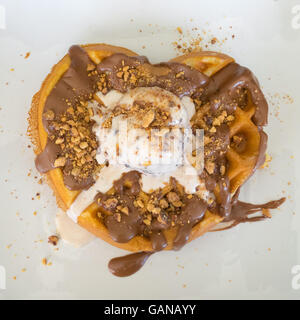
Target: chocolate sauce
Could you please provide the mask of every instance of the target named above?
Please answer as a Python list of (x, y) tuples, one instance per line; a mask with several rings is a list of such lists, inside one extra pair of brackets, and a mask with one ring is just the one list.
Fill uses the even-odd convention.
[(61, 151), (59, 146), (53, 142), (49, 139), (48, 139), (45, 147), (42, 153), (39, 154), (36, 159), (35, 162), (36, 167), (39, 172), (44, 173), (45, 173), (55, 168), (54, 163)]
[(135, 273), (140, 270), (148, 259), (153, 253), (154, 252), (137, 252), (139, 253), (135, 253), (111, 259), (108, 265), (109, 271), (116, 276), (121, 277), (126, 277), (131, 275)]
[[(122, 243), (126, 243), (136, 236), (144, 233), (145, 226), (143, 223), (141, 212), (134, 204), (137, 195), (141, 189), (140, 183), (141, 173), (134, 171), (129, 171), (131, 172), (122, 175), (122, 177), (114, 182), (114, 187), (117, 193), (116, 196), (108, 197), (106, 194), (98, 193), (95, 198), (96, 201), (102, 209), (107, 210), (113, 214), (103, 216), (103, 221), (109, 232), (112, 239), (117, 242)], [(118, 205), (128, 208), (128, 214), (118, 214)], [(109, 198), (113, 204), (109, 207), (106, 206), (109, 204)], [(112, 202), (115, 201), (115, 204)]]
[(204, 201), (200, 200), (194, 195), (191, 199), (185, 199), (185, 206), (182, 210), (179, 221), (179, 226), (176, 237), (173, 242), (173, 250), (179, 250), (188, 242), (193, 226), (202, 220), (204, 216), (205, 212), (207, 208), (207, 204)]
[(282, 198), (275, 201), (271, 201), (264, 204), (260, 204), (256, 205), (240, 201), (236, 199), (233, 201), (230, 215), (224, 219), (224, 222), (233, 222), (230, 226), (217, 230), (223, 230), (231, 228), (241, 223), (250, 222), (255, 222), (263, 220), (269, 217), (263, 214), (259, 216), (249, 217), (249, 215), (262, 211), (265, 209), (275, 209), (281, 206), (285, 202), (286, 198)]
[[(177, 233), (173, 243), (174, 250), (178, 250), (188, 242), (191, 231), (194, 225), (203, 219), (207, 206), (205, 202), (194, 195), (186, 196), (182, 199), (184, 205), (179, 214), (171, 225), (171, 218), (167, 213), (162, 210), (158, 215), (164, 215), (165, 220), (161, 221), (154, 215), (153, 220), (149, 226), (143, 223), (143, 213), (142, 209), (135, 205), (136, 197), (141, 192), (141, 173), (135, 171), (131, 171), (122, 175), (122, 177), (114, 182), (114, 187), (116, 192), (112, 197), (106, 194), (98, 193), (94, 199), (103, 210), (108, 210), (110, 214), (104, 215), (103, 222), (107, 228), (113, 240), (120, 243), (126, 243), (137, 235), (148, 236), (151, 241), (153, 251), (161, 251), (168, 245), (165, 237), (163, 231), (172, 227), (177, 227)], [(175, 179), (171, 178), (170, 183), (173, 187), (174, 191), (178, 193)], [(122, 214), (122, 208), (127, 207), (126, 214)], [(162, 199), (158, 191), (157, 196), (158, 201)], [(150, 199), (152, 194), (148, 194)]]
[(167, 245), (167, 241), (162, 231), (161, 230), (159, 231), (152, 231), (151, 235), (150, 233), (150, 238), (152, 246), (153, 251), (156, 252), (163, 250)]
[[(60, 79), (52, 90), (47, 98), (43, 112), (44, 114), (49, 110), (53, 111), (56, 117), (65, 113), (70, 104), (80, 103), (81, 100), (90, 100), (92, 92), (93, 93), (97, 91), (95, 76), (88, 76), (87, 69), (89, 65), (92, 66), (94, 65), (93, 61), (89, 58), (84, 49), (79, 46), (72, 46), (69, 51), (71, 62), (70, 66)], [(43, 152), (38, 155), (35, 162), (38, 170), (42, 173), (47, 172), (55, 168), (54, 163), (61, 151), (60, 146), (54, 144), (49, 138)], [(93, 177), (88, 177), (87, 179), (77, 180), (73, 178), (70, 174), (67, 174), (63, 171), (65, 185), (71, 190), (82, 190), (90, 187), (94, 182)], [(53, 133), (53, 128), (49, 125), (49, 121), (43, 118), (43, 125), (49, 136)]]
[(118, 71), (124, 66), (127, 66), (131, 68), (135, 68), (141, 65), (141, 64), (148, 63), (148, 58), (141, 56), (134, 57), (130, 57), (124, 54), (117, 53), (105, 58), (98, 64), (97, 69), (99, 73), (106, 73), (111, 87), (123, 93), (127, 91), (126, 86), (124, 80), (117, 76)]
[(105, 218), (104, 222), (109, 232), (111, 237), (114, 241), (122, 243), (126, 243), (137, 235), (142, 234), (144, 229), (144, 226), (142, 222), (142, 217), (139, 211), (133, 204), (134, 200), (129, 197), (129, 196), (125, 194), (121, 196), (122, 201), (122, 205), (126, 206), (129, 210), (129, 215), (124, 215), (126, 214), (121, 215), (120, 222), (114, 215), (110, 215)]
[[(210, 80), (207, 76), (196, 70), (186, 65), (174, 62), (163, 63), (152, 65), (146, 57), (129, 57), (124, 54), (114, 54), (104, 59), (97, 67), (98, 72), (107, 72), (109, 81), (111, 87), (122, 92), (125, 92), (129, 89), (139, 87), (160, 87), (173, 93), (180, 97), (188, 95), (190, 96), (194, 93), (208, 84)], [(123, 78), (118, 76), (118, 74), (124, 65), (130, 68), (136, 68), (136, 82), (125, 81)]]
[(239, 103), (240, 103), (239, 98), (244, 88), (250, 93), (251, 99), (256, 108), (255, 113), (252, 119), (257, 126), (263, 126), (267, 125), (268, 119), (268, 105), (263, 93), (256, 78), (250, 70), (235, 63), (231, 63), (212, 76), (205, 90), (206, 90), (205, 94), (211, 103), (211, 108), (216, 111), (222, 104), (230, 114), (233, 113)]
[(218, 184), (220, 192), (219, 193), (220, 200), (219, 207), (219, 214), (223, 217), (228, 217), (231, 215), (232, 207), (231, 194), (230, 189), (229, 180), (227, 177), (221, 179)]

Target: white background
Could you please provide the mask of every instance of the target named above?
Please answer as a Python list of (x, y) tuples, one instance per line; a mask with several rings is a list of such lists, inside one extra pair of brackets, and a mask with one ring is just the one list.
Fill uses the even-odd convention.
[[(292, 266), (300, 264), (299, 173), (299, 141), (300, 103), (299, 70), (300, 31), (292, 28), (292, 7), (300, 1), (245, 0), (175, 1), (98, 1), (37, 1), (0, 0), (6, 14), (6, 29), (0, 29), (0, 133), (0, 264), (6, 268), (7, 278), (7, 290), (0, 290), (0, 299), (48, 298), (159, 299), (266, 298), (300, 298), (300, 292), (292, 289)], [(238, 62), (251, 68), (257, 76), (270, 103), (270, 119), (267, 131), (270, 135), (268, 152), (273, 158), (269, 168), (259, 171), (244, 188), (242, 195), (245, 200), (257, 203), (275, 199), (285, 195), (290, 197), (284, 206), (274, 212), (273, 220), (252, 224), (246, 224), (229, 231), (208, 234), (188, 245), (179, 252), (166, 252), (153, 255), (141, 271), (129, 278), (117, 278), (108, 273), (107, 264), (110, 258), (124, 254), (124, 252), (98, 240), (79, 250), (61, 242), (57, 251), (47, 243), (48, 236), (55, 232), (54, 217), (57, 210), (54, 198), (47, 185), (39, 185), (34, 177), (38, 176), (33, 163), (34, 157), (26, 133), (26, 120), (32, 97), (51, 68), (67, 51), (70, 45), (75, 44), (103, 42), (127, 47), (141, 54), (147, 55), (152, 62), (168, 60), (177, 54), (172, 43), (179, 39), (178, 26), (182, 28), (186, 42), (200, 34), (204, 37), (203, 43), (207, 43), (214, 36), (221, 40), (228, 38), (223, 44), (209, 45), (210, 49), (227, 53), (235, 57)], [(52, 262), (52, 266), (45, 266), (40, 262), (44, 256)], [(33, 200), (37, 192), (41, 192), (41, 198)], [(287, 94), (293, 99), (293, 103), (283, 97)], [(24, 59), (26, 52), (31, 52), (29, 59)], [(198, 26), (198, 31), (191, 30)]]

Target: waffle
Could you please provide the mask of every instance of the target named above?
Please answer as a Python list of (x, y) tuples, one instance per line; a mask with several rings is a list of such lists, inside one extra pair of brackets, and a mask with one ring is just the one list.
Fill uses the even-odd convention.
[[(230, 125), (230, 138), (241, 133), (247, 137), (247, 145), (240, 151), (230, 147), (227, 153), (228, 167), (227, 175), (229, 179), (231, 195), (235, 194), (238, 189), (251, 175), (257, 163), (259, 153), (261, 137), (257, 126), (253, 123), (252, 118), (255, 112), (256, 107), (249, 98), (247, 106), (242, 109), (237, 107), (234, 115), (235, 119)], [(47, 134), (43, 127), (42, 118), (43, 110), (47, 97), (57, 82), (70, 65), (70, 59), (67, 54), (58, 64), (54, 66), (51, 72), (43, 83), (39, 92), (34, 96), (31, 109), (29, 115), (29, 133), (35, 146), (35, 151), (38, 155), (44, 148), (47, 140)], [(99, 208), (96, 203), (93, 203), (85, 209), (78, 218), (78, 224), (86, 229), (98, 237), (115, 246), (132, 252), (143, 251), (152, 251), (152, 246), (150, 240), (142, 236), (136, 236), (127, 243), (118, 243), (112, 240), (107, 229), (97, 216)], [(178, 57), (170, 61), (186, 64), (200, 71), (210, 77), (234, 61), (233, 58), (223, 54), (212, 52), (200, 52), (198, 53), (193, 53)], [(80, 192), (76, 191), (71, 191), (64, 186), (62, 170), (58, 168), (52, 170), (46, 174), (48, 183), (53, 190), (59, 207), (66, 211), (74, 201)], [(137, 54), (125, 48), (111, 46), (103, 44), (84, 45), (83, 47), (91, 59), (97, 64), (104, 58), (115, 53), (124, 53), (129, 56), (136, 56)], [(215, 227), (223, 221), (222, 217), (207, 210), (204, 217), (198, 224), (193, 227), (189, 240), (190, 241), (200, 236)], [(167, 250), (172, 249), (172, 243), (177, 231), (175, 227), (163, 232), (168, 242)], [(219, 191), (217, 187), (214, 192), (217, 198), (219, 197)]]

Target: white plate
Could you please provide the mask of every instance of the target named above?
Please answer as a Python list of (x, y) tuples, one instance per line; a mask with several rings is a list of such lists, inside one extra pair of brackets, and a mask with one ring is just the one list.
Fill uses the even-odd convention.
[[(140, 1), (136, 0), (118, 1), (57, 1), (26, 1), (0, 0), (0, 146), (0, 266), (0, 276), (6, 268), (6, 290), (0, 290), (1, 299), (88, 298), (94, 299), (191, 298), (300, 298), (297, 281), (292, 272), (292, 267), (300, 264), (299, 177), (299, 130), (300, 108), (299, 71), (300, 31), (296, 14), (298, 1), (245, 0), (175, 1)], [(79, 250), (61, 242), (57, 251), (47, 243), (48, 236), (55, 232), (54, 218), (57, 208), (52, 194), (47, 185), (39, 185), (35, 177), (39, 177), (33, 162), (34, 158), (26, 132), (26, 120), (32, 97), (51, 68), (67, 51), (71, 44), (103, 42), (127, 47), (137, 52), (148, 56), (152, 62), (168, 60), (176, 54), (173, 42), (183, 37), (186, 42), (200, 34), (204, 37), (203, 44), (208, 43), (214, 36), (225, 43), (209, 44), (208, 49), (222, 51), (235, 57), (238, 62), (251, 68), (259, 79), (270, 103), (270, 124), (267, 130), (270, 134), (268, 151), (273, 160), (268, 168), (259, 171), (243, 189), (243, 199), (257, 203), (275, 199), (284, 195), (289, 197), (284, 206), (275, 212), (272, 220), (258, 223), (241, 225), (229, 231), (208, 234), (186, 246), (182, 251), (155, 254), (141, 271), (129, 278), (117, 278), (108, 273), (107, 264), (110, 258), (124, 254), (124, 252), (98, 240)], [(53, 266), (43, 266), (41, 260), (46, 256)], [(177, 27), (182, 27), (183, 35), (178, 34)], [(36, 199), (36, 193), (41, 193), (40, 200)], [(32, 53), (24, 60), (26, 52)], [(200, 29), (192, 31), (195, 26)]]

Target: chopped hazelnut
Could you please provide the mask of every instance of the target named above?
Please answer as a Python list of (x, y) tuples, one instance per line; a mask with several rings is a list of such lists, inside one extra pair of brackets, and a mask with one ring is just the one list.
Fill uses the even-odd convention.
[(148, 218), (146, 219), (144, 219), (143, 222), (145, 224), (148, 226), (152, 225), (151, 224), (151, 220)]
[(78, 168), (73, 168), (71, 172), (72, 175), (76, 177), (80, 174), (80, 169)]
[(52, 110), (48, 110), (43, 114), (43, 118), (46, 120), (53, 120), (55, 116), (54, 112)]
[(78, 130), (74, 127), (72, 127), (71, 130), (72, 135), (75, 137), (79, 136), (78, 135)]
[(118, 202), (119, 201), (115, 198), (111, 198), (107, 200), (104, 203), (105, 208), (109, 209), (113, 209), (117, 206)]
[(221, 175), (224, 175), (226, 170), (225, 166), (223, 164), (220, 168), (220, 171)]
[(118, 212), (116, 215), (116, 218), (119, 223), (120, 221), (121, 223), (121, 216)]
[(90, 117), (93, 117), (94, 116), (94, 112), (92, 108), (88, 108), (88, 110)]
[(116, 74), (118, 78), (122, 78), (123, 76), (123, 72), (119, 72)]
[(81, 149), (86, 149), (88, 147), (88, 143), (86, 142), (81, 142), (79, 146), (80, 146)]
[(57, 169), (57, 167), (62, 167), (64, 166), (66, 162), (66, 158), (64, 157), (60, 157), (56, 159), (54, 163), (54, 165)]
[(151, 212), (154, 214), (160, 214), (161, 210), (161, 208), (157, 207), (155, 207)]
[(72, 115), (74, 115), (74, 108), (73, 107), (69, 107), (67, 110), (68, 113)]
[(83, 113), (84, 112), (84, 108), (83, 108), (79, 106), (78, 105), (77, 110), (79, 113)]
[(174, 192), (169, 192), (167, 195), (167, 197), (170, 203), (171, 201), (172, 205), (175, 201), (176, 202), (180, 201), (180, 199), (178, 195)]
[(161, 199), (159, 205), (160, 203), (161, 208), (165, 209), (169, 206), (168, 202), (164, 199)]
[(92, 71), (97, 67), (93, 64), (88, 64), (87, 67), (87, 71)]
[(234, 120), (236, 118), (232, 115), (231, 115), (227, 117), (226, 120), (227, 121), (229, 122)]
[(174, 206), (175, 207), (179, 208), (177, 207), (182, 207), (183, 205), (184, 204), (180, 201), (176, 201), (172, 203)]
[(62, 144), (64, 141), (64, 139), (62, 138), (57, 138), (55, 142), (55, 144)]
[(206, 161), (205, 166), (206, 171), (210, 174), (213, 174), (215, 169), (215, 164), (211, 161)]
[(157, 221), (162, 224), (166, 224), (166, 222), (162, 217), (160, 214), (157, 218)]
[(142, 127), (143, 125), (143, 129), (144, 128), (150, 127), (149, 126), (153, 121), (155, 117), (155, 112), (152, 110), (150, 110), (145, 116), (143, 120)]
[(138, 199), (136, 202), (138, 207), (143, 208), (144, 208), (144, 204), (142, 200)]
[(128, 215), (129, 215), (129, 211), (128, 207), (123, 207), (120, 211), (125, 214)]
[(148, 203), (147, 205), (147, 209), (149, 212), (153, 212), (152, 211), (155, 207), (152, 203)]
[(184, 74), (183, 70), (182, 72), (180, 72), (176, 74), (176, 78), (179, 78), (183, 76)]

